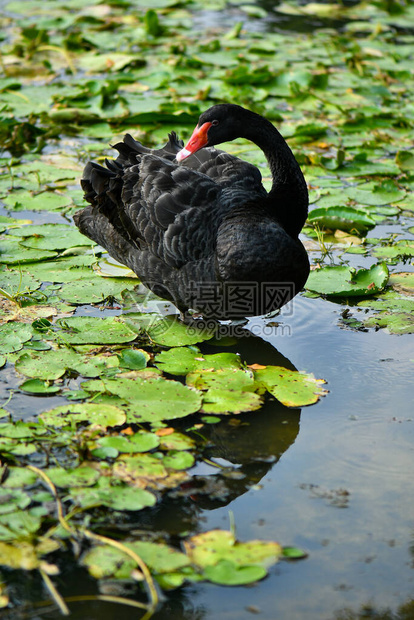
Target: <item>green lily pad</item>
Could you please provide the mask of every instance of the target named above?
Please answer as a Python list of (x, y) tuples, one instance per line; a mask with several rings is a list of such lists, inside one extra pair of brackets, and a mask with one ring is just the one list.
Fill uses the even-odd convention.
[(9, 238), (0, 240), (0, 263), (9, 264), (23, 264), (55, 257), (58, 253), (53, 251), (32, 249), (22, 246), (20, 238), (13, 238)]
[(364, 321), (364, 324), (368, 327), (386, 328), (391, 334), (410, 334), (414, 333), (414, 317), (412, 313), (394, 312), (390, 312), (384, 311), (371, 317)]
[(16, 510), (14, 512), (0, 516), (0, 540), (11, 542), (31, 538), (40, 529), (41, 523), (41, 516), (33, 514), (27, 510)]
[(38, 290), (42, 283), (25, 270), (15, 271), (9, 270), (7, 271), (0, 271), (0, 288), (6, 291), (11, 296), (28, 291)]
[(58, 386), (52, 385), (47, 381), (43, 381), (39, 379), (30, 379), (20, 384), (19, 389), (25, 392), (33, 394), (52, 394), (58, 392), (61, 388)]
[(398, 292), (410, 294), (414, 295), (414, 272), (402, 272), (398, 273), (391, 273), (388, 283), (395, 290)]
[(60, 467), (48, 468), (47, 475), (56, 486), (65, 488), (74, 487), (93, 486), (100, 476), (100, 472), (90, 467), (84, 465), (73, 469), (65, 469)]
[[(122, 579), (129, 578), (133, 569), (136, 568), (136, 564), (132, 558), (121, 551), (108, 546), (97, 546), (87, 552), (83, 558), (83, 563), (88, 569), (91, 575), (98, 579), (111, 576)], [(177, 571), (188, 566), (190, 562), (187, 556), (179, 551), (165, 544), (142, 541), (126, 542), (124, 546), (133, 551), (144, 561), (146, 565), (158, 574), (164, 574)]]
[(100, 438), (98, 441), (99, 446), (113, 448), (122, 453), (141, 453), (153, 450), (160, 445), (160, 439), (153, 433), (146, 432), (142, 431), (135, 434), (130, 437), (120, 436), (112, 436)]
[(282, 555), (282, 548), (278, 543), (267, 541), (255, 540), (244, 543), (237, 542), (232, 532), (223, 530), (213, 530), (193, 536), (184, 543), (185, 549), (192, 562), (204, 569), (208, 567), (216, 566), (218, 562), (225, 560), (231, 562), (236, 566), (257, 565), (265, 568), (270, 566), (278, 561)]
[(156, 497), (151, 493), (144, 489), (131, 487), (121, 484), (110, 486), (105, 480), (101, 478), (96, 486), (90, 487), (70, 488), (67, 499), (71, 498), (71, 501), (85, 509), (97, 506), (105, 506), (114, 510), (123, 511), (137, 511), (147, 507), (153, 506), (156, 502)]
[(61, 406), (40, 414), (39, 418), (47, 425), (58, 427), (87, 422), (92, 425), (104, 428), (121, 425), (125, 423), (126, 417), (124, 412), (120, 409), (112, 405), (89, 403), (79, 404), (71, 403), (66, 406)]
[(402, 240), (392, 245), (384, 246), (377, 247), (372, 250), (372, 254), (378, 258), (383, 259), (392, 259), (399, 258), (410, 257), (414, 256), (414, 240)]
[(196, 370), (230, 368), (240, 368), (241, 364), (240, 356), (233, 353), (221, 353), (209, 355), (202, 355), (199, 349), (193, 345), (189, 347), (175, 347), (160, 353), (156, 356), (155, 361), (156, 366), (165, 372), (176, 375), (184, 375)]
[(0, 352), (5, 354), (17, 351), (23, 348), (24, 343), (29, 341), (32, 337), (33, 331), (30, 325), (19, 323), (7, 323), (0, 326)]
[(188, 452), (182, 451), (172, 451), (164, 457), (163, 462), (165, 467), (177, 470), (183, 470), (191, 468), (194, 464), (195, 460), (193, 455)]
[(127, 368), (133, 370), (141, 370), (147, 367), (147, 363), (150, 358), (149, 354), (145, 351), (140, 349), (125, 349), (120, 352), (119, 358), (119, 364), (121, 368)]
[(105, 391), (119, 397), (127, 404), (128, 422), (153, 422), (184, 417), (199, 410), (201, 406), (201, 397), (198, 392), (187, 387), (176, 381), (165, 380), (159, 377), (152, 379), (142, 379), (138, 377), (131, 379), (121, 377), (115, 380), (107, 380), (103, 383), (98, 381), (85, 382), (82, 387), (89, 391)]
[(136, 337), (136, 333), (131, 330), (124, 322), (115, 317), (102, 318), (79, 316), (59, 320), (57, 324), (60, 329), (56, 334), (59, 340), (71, 345), (84, 344), (118, 344), (133, 341)]
[(147, 330), (147, 333), (152, 342), (165, 346), (172, 347), (196, 344), (203, 341), (211, 339), (215, 335), (215, 330), (207, 327), (203, 329), (185, 324), (176, 317), (167, 316), (153, 322)]
[(205, 578), (212, 582), (220, 585), (235, 586), (250, 584), (262, 579), (267, 575), (267, 571), (264, 567), (255, 565), (245, 566), (239, 566), (228, 560), (221, 560), (213, 566), (207, 566), (204, 570), (203, 574)]
[(305, 287), (311, 291), (323, 295), (349, 297), (350, 296), (363, 296), (376, 294), (384, 288), (388, 280), (388, 269), (384, 262), (373, 266), (369, 269), (362, 269), (356, 270), (346, 266), (327, 266), (317, 270), (311, 271)]
[[(13, 192), (10, 196), (3, 199), (7, 206), (14, 211), (28, 210), (37, 211), (41, 211), (45, 210), (50, 211), (59, 210), (69, 206), (72, 202), (69, 197), (55, 192), (49, 191), (43, 192), (39, 194), (33, 194), (30, 192), (25, 190), (21, 190), (17, 192)], [(83, 243), (84, 245), (88, 243)]]
[(215, 370), (206, 370), (194, 371), (188, 374), (186, 380), (187, 384), (204, 391), (203, 398), (203, 412), (208, 413), (232, 413), (236, 414), (245, 411), (252, 411), (258, 409), (262, 406), (262, 398), (255, 392), (257, 388), (253, 375), (250, 371), (237, 368), (222, 369), (220, 368)]
[(322, 386), (326, 381), (317, 379), (311, 374), (300, 373), (283, 367), (273, 366), (267, 366), (266, 368), (254, 371), (255, 379), (268, 391), (283, 404), (290, 407), (300, 407), (312, 404), (318, 401), (320, 397), (328, 393)]
[(70, 282), (74, 280), (79, 280), (83, 278), (91, 278), (93, 274), (90, 267), (97, 259), (91, 255), (80, 255), (66, 258), (59, 258), (59, 260), (36, 263), (30, 265), (30, 273), (36, 278), (44, 282), (60, 283), (65, 282)]
[(339, 229), (345, 231), (357, 233), (364, 233), (375, 226), (376, 222), (368, 215), (364, 212), (350, 207), (342, 206), (319, 207), (311, 211), (308, 216), (309, 223), (317, 224), (322, 227), (334, 230)]
[(31, 503), (31, 499), (29, 494), (19, 489), (6, 489), (0, 488), (0, 514), (6, 514), (14, 512), (17, 509), (23, 509), (27, 507)]
[(62, 287), (58, 294), (61, 299), (67, 302), (75, 304), (94, 304), (101, 303), (109, 298), (121, 299), (123, 291), (127, 289), (134, 289), (137, 285), (137, 280), (132, 278), (100, 278), (98, 282), (88, 273), (86, 278), (80, 280), (76, 280), (69, 283)]
[(112, 358), (107, 357), (82, 355), (70, 349), (62, 348), (57, 350), (37, 351), (32, 351), (22, 354), (16, 362), (16, 370), (30, 377), (47, 380), (55, 380), (64, 375), (67, 370), (72, 370), (86, 377), (96, 377), (102, 374), (118, 360), (114, 355)]
[(83, 235), (73, 226), (62, 224), (45, 224), (41, 225), (31, 225), (25, 226), (17, 230), (13, 230), (13, 235), (23, 237), (22, 245), (26, 247), (37, 249), (56, 250), (69, 249), (67, 248), (82, 246), (93, 246), (97, 244), (90, 240)]

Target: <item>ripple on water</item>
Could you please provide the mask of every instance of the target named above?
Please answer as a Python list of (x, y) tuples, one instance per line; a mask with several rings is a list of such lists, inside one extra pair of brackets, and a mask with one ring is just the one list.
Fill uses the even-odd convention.
[[(316, 467), (322, 463), (335, 478), (334, 471), (339, 472), (351, 485), (353, 480), (359, 484), (367, 483), (376, 485), (379, 493), (382, 486), (386, 487), (389, 480), (395, 485), (398, 481), (405, 484), (411, 477), (413, 457), (414, 433), (414, 420), (406, 416), (399, 418), (391, 414), (387, 417), (373, 411), (367, 411), (361, 410), (360, 413), (336, 416), (327, 435), (326, 428), (327, 417), (318, 421), (317, 427), (324, 426), (325, 433), (319, 432), (322, 438), (319, 446), (312, 445), (315, 450)], [(314, 434), (318, 435), (318, 428), (314, 428)], [(413, 479), (409, 486), (413, 486)]]

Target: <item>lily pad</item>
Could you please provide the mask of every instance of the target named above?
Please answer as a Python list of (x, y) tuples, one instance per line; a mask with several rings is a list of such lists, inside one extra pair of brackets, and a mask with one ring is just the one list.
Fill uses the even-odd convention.
[(100, 472), (99, 471), (88, 466), (83, 465), (74, 469), (65, 469), (61, 467), (48, 468), (47, 475), (56, 486), (66, 488), (70, 487), (91, 486), (97, 481), (100, 476)]
[(129, 342), (136, 338), (136, 333), (131, 330), (125, 323), (116, 317), (100, 318), (81, 316), (58, 320), (57, 325), (61, 328), (56, 334), (58, 339), (68, 344), (74, 345), (79, 344), (115, 344)]
[[(132, 558), (121, 551), (108, 546), (99, 546), (94, 548), (85, 554), (83, 558), (83, 563), (88, 569), (91, 575), (98, 579), (111, 576), (122, 579), (129, 578), (133, 569), (136, 568), (136, 564)], [(136, 553), (145, 563), (149, 567), (154, 571), (159, 574), (174, 572), (188, 566), (190, 562), (187, 556), (179, 551), (165, 544), (142, 541), (126, 542), (125, 546)]]
[(9, 323), (0, 326), (0, 352), (5, 354), (17, 351), (23, 348), (24, 343), (28, 341), (32, 338), (33, 332), (32, 327), (29, 325), (18, 323)]
[(72, 350), (67, 348), (61, 348), (58, 350), (36, 351), (31, 351), (20, 356), (16, 363), (16, 370), (27, 376), (47, 380), (55, 380), (64, 375), (67, 370), (72, 370), (86, 377), (95, 377), (101, 375), (118, 360), (114, 355), (112, 358), (96, 356), (88, 356), (79, 354)]
[(310, 223), (317, 224), (322, 227), (334, 230), (338, 229), (345, 231), (362, 234), (375, 226), (376, 222), (368, 215), (364, 212), (351, 207), (341, 206), (333, 206), (329, 207), (322, 207), (314, 209), (309, 213), (308, 220)]
[(369, 269), (362, 269), (356, 270), (346, 266), (327, 266), (317, 270), (311, 271), (305, 287), (311, 291), (322, 295), (348, 297), (349, 296), (363, 296), (376, 294), (384, 288), (388, 280), (388, 269), (384, 262), (373, 266)]
[(414, 256), (414, 240), (402, 240), (392, 245), (390, 245), (377, 247), (372, 250), (372, 254), (378, 258), (383, 259), (392, 259), (410, 257)]
[(109, 298), (114, 298), (120, 300), (122, 296), (121, 293), (127, 289), (134, 289), (137, 285), (137, 280), (132, 278), (102, 278), (97, 282), (95, 278), (91, 278), (91, 274), (87, 273), (85, 278), (71, 282), (62, 287), (58, 294), (61, 299), (67, 302), (75, 304), (94, 304), (101, 303)]
[(260, 408), (262, 404), (262, 398), (255, 392), (257, 388), (253, 375), (249, 370), (245, 370), (238, 368), (230, 368), (228, 369), (206, 370), (194, 371), (188, 374), (186, 380), (187, 384), (204, 391), (203, 398), (203, 412), (208, 413), (240, 413), (244, 411), (252, 411)]
[(175, 317), (166, 316), (152, 323), (150, 327), (147, 329), (147, 333), (152, 342), (162, 345), (171, 347), (196, 344), (203, 341), (211, 339), (215, 333), (215, 329), (207, 327), (199, 328), (187, 325)]
[(193, 563), (205, 569), (208, 567), (216, 566), (219, 562), (225, 560), (231, 562), (236, 566), (245, 566), (254, 565), (266, 568), (277, 562), (282, 555), (282, 548), (278, 543), (267, 541), (255, 540), (244, 543), (236, 541), (232, 532), (223, 530), (213, 530), (193, 536), (184, 542), (184, 546), (187, 554)]
[(55, 250), (67, 249), (72, 247), (85, 246), (93, 246), (97, 244), (90, 240), (80, 233), (75, 227), (63, 224), (46, 224), (42, 225), (31, 225), (25, 226), (17, 230), (13, 230), (13, 235), (25, 238), (21, 243), (26, 247), (38, 249)]
[(273, 366), (268, 366), (265, 368), (254, 371), (256, 381), (258, 382), (268, 391), (283, 404), (290, 407), (300, 407), (312, 404), (318, 401), (320, 397), (328, 392), (322, 387), (325, 382), (324, 380), (317, 379), (311, 374), (300, 373), (283, 367)]
[(146, 490), (141, 488), (136, 488), (121, 484), (111, 486), (106, 479), (101, 478), (95, 486), (87, 487), (71, 488), (67, 499), (71, 499), (71, 501), (85, 509), (97, 506), (105, 506), (114, 510), (123, 511), (137, 511), (147, 507), (153, 506), (156, 502), (156, 498), (153, 494)]
[(112, 426), (116, 426), (124, 424), (126, 419), (125, 413), (117, 407), (111, 405), (107, 405), (90, 403), (78, 404), (72, 403), (65, 406), (61, 406), (43, 413), (39, 417), (46, 425), (58, 427), (62, 427), (68, 425), (83, 423), (87, 422), (92, 425), (101, 427), (105, 429)]
[(193, 345), (189, 347), (175, 347), (166, 351), (162, 351), (156, 356), (155, 361), (156, 366), (165, 372), (176, 375), (184, 375), (196, 370), (209, 370), (225, 368), (240, 368), (241, 364), (240, 356), (233, 353), (222, 353), (206, 355), (202, 355), (199, 349)]
[(127, 422), (153, 422), (184, 417), (199, 410), (201, 406), (201, 397), (198, 392), (187, 387), (176, 381), (165, 380), (159, 377), (152, 379), (142, 379), (137, 376), (133, 379), (120, 377), (115, 380), (107, 380), (103, 383), (98, 381), (85, 382), (82, 387), (89, 391), (104, 391), (117, 396), (127, 404)]
[(60, 389), (60, 387), (49, 383), (48, 381), (43, 381), (39, 379), (31, 379), (22, 383), (19, 387), (21, 391), (26, 392), (32, 394), (52, 394), (58, 392)]
[(267, 571), (264, 567), (255, 565), (239, 566), (228, 560), (221, 560), (213, 566), (207, 566), (204, 570), (203, 574), (205, 578), (212, 582), (220, 585), (235, 586), (244, 585), (258, 581), (262, 579), (267, 575)]
[(126, 453), (141, 453), (153, 450), (153, 449), (158, 447), (160, 443), (160, 439), (153, 433), (145, 432), (141, 431), (129, 437), (121, 436), (110, 436), (101, 438), (98, 440), (98, 444), (103, 447), (109, 447), (114, 448), (117, 452)]

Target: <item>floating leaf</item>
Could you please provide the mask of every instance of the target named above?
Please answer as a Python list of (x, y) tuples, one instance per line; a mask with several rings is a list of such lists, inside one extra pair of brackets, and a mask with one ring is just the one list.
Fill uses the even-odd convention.
[(240, 413), (243, 411), (251, 411), (260, 408), (262, 404), (262, 398), (254, 392), (257, 388), (253, 375), (250, 371), (237, 368), (228, 368), (230, 369), (205, 370), (195, 371), (188, 374), (186, 380), (188, 384), (200, 390), (205, 390), (203, 397), (203, 411), (207, 413)]
[(334, 230), (338, 229), (351, 232), (364, 233), (375, 226), (375, 221), (368, 215), (364, 212), (351, 207), (341, 206), (325, 207), (317, 208), (309, 212), (308, 221), (313, 224), (317, 224), (322, 227)]
[(69, 487), (90, 486), (96, 482), (100, 476), (100, 472), (86, 465), (84, 465), (73, 469), (65, 469), (61, 467), (48, 468), (47, 475), (56, 486), (67, 488)]
[(268, 366), (264, 369), (254, 371), (255, 379), (283, 404), (290, 407), (300, 407), (312, 404), (318, 401), (320, 397), (326, 394), (326, 390), (322, 386), (326, 381), (317, 379), (311, 374), (300, 373), (283, 367), (273, 366)]
[(189, 347), (175, 347), (166, 351), (162, 351), (156, 356), (155, 360), (156, 366), (165, 372), (177, 375), (185, 375), (192, 371), (199, 370), (230, 368), (240, 368), (241, 365), (240, 356), (233, 353), (221, 353), (210, 355), (202, 355), (199, 349), (194, 346)]
[(344, 297), (351, 296), (362, 296), (375, 294), (384, 289), (388, 279), (388, 269), (384, 262), (373, 266), (369, 269), (362, 269), (356, 270), (346, 266), (327, 266), (317, 270), (311, 271), (305, 287), (311, 291), (324, 295), (340, 296)]
[(120, 409), (112, 405), (96, 404), (92, 403), (78, 404), (73, 403), (66, 406), (61, 406), (43, 413), (38, 417), (47, 425), (59, 427), (86, 422), (104, 428), (121, 425), (125, 423), (125, 413)]
[(375, 315), (365, 320), (364, 323), (367, 327), (387, 328), (388, 331), (393, 334), (410, 334), (414, 333), (414, 317), (412, 313), (394, 312), (387, 312), (385, 311)]
[(16, 363), (16, 370), (28, 376), (46, 380), (55, 380), (64, 375), (67, 370), (71, 370), (80, 374), (86, 377), (95, 377), (104, 373), (117, 359), (115, 356), (111, 358), (96, 356), (90, 356), (79, 354), (72, 350), (63, 347), (57, 350), (37, 351), (31, 351), (20, 356)]
[(134, 288), (137, 284), (137, 280), (130, 278), (101, 278), (98, 283), (88, 274), (88, 280), (84, 279), (72, 281), (64, 286), (58, 293), (60, 298), (67, 302), (77, 304), (94, 304), (101, 303), (109, 298), (121, 299), (123, 290)]
[[(99, 579), (112, 576), (123, 579), (129, 578), (131, 574), (132, 570), (136, 568), (136, 564), (132, 558), (121, 551), (108, 546), (93, 547), (83, 558), (83, 564), (86, 565), (89, 571), (95, 578)], [(188, 566), (190, 562), (186, 555), (175, 549), (164, 544), (141, 541), (135, 542), (126, 542), (125, 546), (135, 552), (145, 563), (149, 567), (157, 573), (162, 574), (178, 571), (183, 568)]]
[(111, 344), (129, 342), (136, 338), (136, 334), (123, 322), (116, 317), (100, 318), (81, 316), (77, 317), (70, 317), (66, 319), (59, 320), (56, 324), (60, 327), (60, 331), (56, 333), (60, 340), (72, 345), (79, 344)]
[(280, 558), (282, 554), (282, 548), (278, 543), (258, 540), (254, 540), (245, 543), (237, 542), (232, 532), (223, 530), (214, 530), (193, 536), (185, 541), (184, 545), (187, 553), (192, 562), (204, 569), (217, 565), (222, 560), (228, 561), (239, 567), (250, 565), (260, 566), (265, 568), (277, 562)]
[(155, 343), (171, 347), (195, 344), (210, 339), (214, 336), (215, 330), (207, 327), (201, 328), (194, 326), (189, 326), (182, 322), (176, 317), (165, 316), (161, 319), (154, 321), (147, 330), (149, 338)]
[(21, 243), (26, 247), (38, 249), (55, 250), (67, 249), (71, 247), (86, 246), (93, 246), (97, 244), (83, 235), (75, 228), (71, 226), (63, 224), (44, 224), (42, 225), (29, 225), (13, 231), (14, 236), (19, 236), (25, 238)]
[(145, 351), (140, 349), (125, 349), (120, 352), (119, 358), (119, 364), (121, 368), (128, 368), (132, 370), (142, 370), (147, 366), (147, 362), (150, 358), (149, 354)]
[(130, 437), (118, 436), (114, 436), (104, 437), (98, 440), (98, 444), (103, 447), (111, 447), (122, 453), (140, 453), (149, 451), (159, 446), (160, 440), (154, 433), (144, 432), (143, 431), (134, 434)]
[(392, 245), (390, 245), (377, 247), (372, 250), (372, 254), (378, 258), (383, 259), (391, 259), (399, 258), (410, 257), (414, 256), (414, 240), (402, 240)]
[(220, 585), (235, 586), (244, 585), (258, 581), (264, 578), (267, 574), (266, 569), (260, 566), (255, 565), (245, 566), (239, 566), (228, 560), (221, 560), (213, 566), (207, 566), (204, 570), (203, 575), (210, 581)]
[(19, 388), (24, 392), (35, 394), (52, 394), (58, 392), (61, 388), (58, 386), (52, 385), (47, 381), (43, 381), (39, 379), (30, 379), (20, 384)]
[(104, 384), (94, 381), (88, 382), (83, 384), (84, 389), (93, 391), (102, 389), (123, 399), (128, 405), (128, 422), (155, 422), (160, 420), (173, 419), (184, 417), (199, 410), (201, 406), (201, 398), (199, 394), (178, 382), (157, 378), (144, 380), (137, 376), (135, 379), (119, 378), (115, 380), (106, 380)]
[(0, 353), (9, 353), (17, 351), (23, 348), (24, 343), (28, 341), (32, 338), (33, 332), (31, 326), (19, 323), (9, 323), (0, 326)]
[(83, 508), (88, 508), (102, 505), (114, 510), (125, 511), (123, 510), (136, 511), (141, 510), (146, 507), (153, 506), (156, 502), (155, 496), (151, 493), (143, 489), (131, 487), (122, 484), (118, 484), (111, 486), (107, 478), (100, 478), (95, 486), (89, 487), (71, 488), (69, 492), (69, 496), (71, 500)]

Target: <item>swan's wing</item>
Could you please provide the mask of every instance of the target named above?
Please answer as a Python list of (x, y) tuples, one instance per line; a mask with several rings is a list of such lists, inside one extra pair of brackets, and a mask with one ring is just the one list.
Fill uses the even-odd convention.
[(166, 144), (159, 149), (151, 149), (143, 145), (129, 134), (125, 135), (122, 142), (113, 145), (113, 148), (117, 150), (119, 154), (117, 159), (115, 160), (115, 164), (124, 167), (133, 165), (139, 161), (142, 155), (149, 154), (153, 154), (168, 160), (173, 161), (177, 153), (182, 149), (184, 145), (183, 141), (179, 139), (176, 133), (173, 130), (168, 136), (168, 140)]
[[(150, 254), (172, 267), (179, 268), (185, 264), (211, 254), (214, 250), (216, 233), (219, 223), (217, 214), (219, 196), (222, 189), (214, 180), (199, 172), (173, 163), (154, 154), (142, 154), (137, 164), (125, 168), (118, 162), (107, 162), (108, 169), (93, 163), (87, 163), (81, 183), (87, 200), (92, 205), (77, 215), (75, 221), (82, 232), (108, 249), (102, 229), (104, 216), (122, 241), (128, 243), (137, 253)], [(118, 261), (122, 250), (116, 252)], [(220, 212), (223, 207), (220, 202)]]
[(240, 189), (244, 189), (249, 193), (253, 191), (261, 193), (265, 191), (262, 185), (262, 177), (260, 172), (257, 167), (243, 160), (224, 151), (219, 150), (212, 147), (207, 147), (200, 150), (190, 156), (183, 161), (182, 165), (195, 170), (211, 178), (220, 185), (225, 187), (234, 186)]

